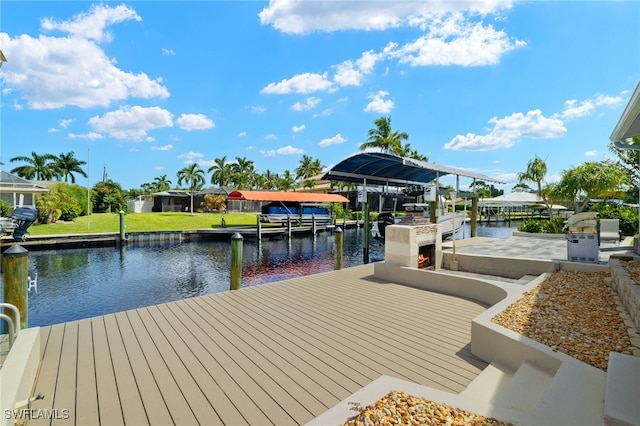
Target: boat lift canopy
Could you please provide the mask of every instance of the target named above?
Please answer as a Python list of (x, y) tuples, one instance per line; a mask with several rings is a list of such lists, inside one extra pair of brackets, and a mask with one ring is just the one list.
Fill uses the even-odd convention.
[(338, 194), (311, 193), (301, 192), (267, 191), (236, 190), (231, 192), (226, 199), (233, 201), (252, 201), (275, 202), (287, 202), (310, 203), (332, 203), (336, 202), (343, 203), (347, 203), (350, 201), (345, 197)]

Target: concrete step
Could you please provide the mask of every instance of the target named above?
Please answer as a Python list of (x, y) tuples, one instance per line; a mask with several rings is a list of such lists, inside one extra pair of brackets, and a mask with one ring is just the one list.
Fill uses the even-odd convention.
[(633, 356), (612, 352), (609, 359), (605, 390), (604, 415), (605, 425), (640, 425), (640, 405), (638, 405), (638, 394), (640, 386), (640, 358)]
[(537, 278), (539, 277), (535, 275), (524, 275), (519, 279), (512, 284), (525, 285)]
[(553, 373), (543, 370), (529, 361), (525, 361), (518, 369), (510, 380), (498, 389), (492, 404), (505, 408), (527, 412), (533, 410), (537, 405), (549, 387), (554, 377)]
[(460, 396), (479, 401), (489, 403), (493, 401), (498, 390), (511, 379), (512, 374), (494, 363), (490, 363), (460, 394)]
[(535, 408), (532, 413), (538, 424), (579, 425), (602, 425), (606, 375), (603, 371), (578, 361), (564, 361), (554, 376), (552, 382)]

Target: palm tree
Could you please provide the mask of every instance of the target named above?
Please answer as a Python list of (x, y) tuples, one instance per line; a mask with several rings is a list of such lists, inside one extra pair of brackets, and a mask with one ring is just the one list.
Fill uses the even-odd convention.
[(295, 179), (288, 169), (283, 172), (281, 177), (278, 180), (277, 185), (277, 189), (281, 191), (289, 191), (295, 188)]
[(547, 171), (547, 166), (545, 162), (536, 155), (533, 159), (529, 161), (525, 172), (518, 173), (518, 179), (520, 183), (529, 182), (535, 183), (537, 188), (537, 195), (543, 200), (551, 219), (553, 219), (552, 215), (551, 204), (548, 192), (543, 190), (542, 184), (545, 178)]
[(53, 166), (58, 174), (64, 178), (64, 182), (67, 183), (70, 176), (71, 180), (71, 184), (75, 184), (76, 179), (74, 173), (77, 173), (81, 175), (86, 178), (88, 176), (81, 167), (83, 165), (87, 163), (84, 161), (78, 160), (75, 156), (73, 151), (66, 154), (61, 154), (54, 160), (54, 164)]
[(169, 189), (171, 185), (171, 181), (167, 179), (167, 175), (166, 174), (155, 178), (153, 184), (156, 190), (159, 191), (165, 191)]
[(300, 165), (296, 169), (296, 179), (301, 180), (305, 180), (321, 173), (323, 167), (319, 159), (315, 159), (315, 160), (311, 157), (304, 154), (300, 161)]
[(239, 189), (251, 188), (255, 182), (255, 173), (254, 162), (249, 160), (244, 157), (236, 157), (236, 162), (231, 165), (233, 172), (233, 178), (234, 186)]
[(209, 168), (207, 172), (213, 172), (211, 178), (211, 182), (213, 185), (224, 186), (228, 186), (232, 179), (233, 171), (232, 165), (227, 163), (227, 159), (225, 155), (221, 158), (216, 158), (214, 161), (214, 165)]
[(181, 185), (183, 181), (189, 184), (189, 189), (191, 197), (191, 201), (190, 212), (193, 216), (193, 205), (194, 191), (199, 188), (204, 184), (205, 180), (204, 176), (205, 172), (201, 169), (199, 167), (197, 163), (193, 163), (177, 172), (178, 181), (177, 184)]
[(399, 155), (403, 154), (403, 149), (402, 142), (408, 140), (409, 136), (406, 132), (391, 131), (391, 117), (382, 117), (377, 119), (374, 123), (376, 127), (368, 131), (368, 140), (360, 145), (360, 150), (363, 151), (367, 149), (375, 148), (379, 149), (383, 152)]
[(47, 154), (39, 155), (32, 151), (31, 157), (19, 156), (10, 159), (10, 162), (22, 161), (28, 164), (11, 169), (11, 173), (15, 173), (20, 177), (31, 180), (35, 178), (37, 180), (49, 180), (58, 175), (53, 161), (57, 160), (55, 156), (51, 154)]
[(261, 183), (259, 186), (263, 189), (270, 190), (276, 188), (279, 180), (278, 174), (274, 173), (267, 169), (264, 173), (259, 176)]

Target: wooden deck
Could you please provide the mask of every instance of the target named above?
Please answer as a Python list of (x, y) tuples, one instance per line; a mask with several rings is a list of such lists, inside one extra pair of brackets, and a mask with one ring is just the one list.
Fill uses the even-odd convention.
[[(480, 303), (385, 282), (373, 278), (373, 265), (357, 267), (190, 299), (42, 328), (43, 359), (33, 392), (43, 392), (45, 399), (33, 402), (32, 409), (69, 410), (69, 419), (52, 420), (52, 424), (101, 425), (221, 424), (232, 425), (304, 424), (383, 374), (454, 392), (460, 392), (487, 364), (470, 354), (470, 320), (487, 308)], [(28, 421), (29, 425), (50, 422), (39, 419)]]

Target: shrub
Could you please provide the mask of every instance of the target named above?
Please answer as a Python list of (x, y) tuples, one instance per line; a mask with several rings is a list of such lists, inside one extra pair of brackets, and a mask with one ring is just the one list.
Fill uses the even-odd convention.
[(540, 221), (536, 220), (527, 220), (518, 226), (518, 231), (532, 233), (539, 233), (543, 232), (543, 227)]
[(11, 206), (8, 202), (4, 200), (0, 200), (0, 216), (3, 217), (8, 217), (10, 214), (12, 210)]
[(600, 219), (619, 219), (619, 225), (623, 235), (634, 235), (638, 233), (638, 212), (636, 208), (624, 206), (616, 204), (595, 203), (589, 206), (588, 211), (593, 211), (597, 212)]
[(555, 217), (554, 219), (542, 222), (542, 231), (545, 233), (554, 233), (556, 234), (563, 233), (563, 229), (565, 225), (565, 219), (562, 217)]
[(49, 192), (39, 197), (36, 201), (36, 206), (38, 210), (38, 220), (43, 223), (51, 223), (61, 219), (67, 221), (71, 221), (87, 211), (87, 193), (86, 189), (75, 185), (68, 185), (65, 183), (57, 183), (49, 188)]

